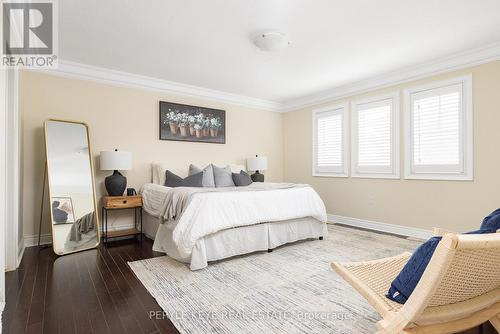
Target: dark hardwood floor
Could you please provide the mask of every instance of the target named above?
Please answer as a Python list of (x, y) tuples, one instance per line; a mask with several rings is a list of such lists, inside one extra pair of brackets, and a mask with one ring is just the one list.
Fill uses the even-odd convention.
[[(50, 248), (27, 248), (19, 270), (6, 273), (6, 306), (3, 316), (3, 334), (30, 333), (64, 334), (79, 333), (128, 333), (132, 334), (145, 333), (179, 333), (168, 319), (158, 320), (150, 317), (150, 312), (161, 312), (161, 308), (137, 279), (127, 265), (127, 261), (137, 260), (162, 255), (151, 251), (152, 241), (146, 238), (142, 244), (131, 240), (118, 241), (111, 243), (106, 247), (102, 245), (97, 249), (60, 257), (55, 256)], [(493, 334), (497, 332), (488, 324), (466, 332), (468, 334)]]
[(6, 274), (6, 306), (3, 318), (3, 333), (15, 334), (20, 333), (45, 333), (49, 334), (94, 333), (179, 333), (168, 319), (159, 320), (150, 318), (150, 311), (162, 311), (159, 306), (128, 267), (127, 262), (162, 255), (151, 251), (152, 241), (145, 238), (143, 244), (129, 240), (112, 242), (108, 246), (60, 257), (54, 255), (51, 248), (44, 248), (39, 251), (36, 247), (27, 248), (19, 269)]

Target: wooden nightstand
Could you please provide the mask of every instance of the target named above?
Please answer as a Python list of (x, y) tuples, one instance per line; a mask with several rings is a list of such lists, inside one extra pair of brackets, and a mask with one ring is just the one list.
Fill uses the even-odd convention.
[[(104, 229), (103, 234), (104, 243), (107, 243), (110, 238), (129, 236), (134, 235), (140, 235), (142, 243), (143, 234), (142, 233), (143, 229), (142, 218), (142, 196), (139, 195), (135, 196), (102, 196), (102, 212), (101, 216), (103, 221), (103, 225)], [(107, 214), (109, 210), (122, 210), (125, 209), (134, 209), (134, 227), (129, 229), (112, 231), (108, 231)], [(140, 223), (140, 230), (138, 227)]]

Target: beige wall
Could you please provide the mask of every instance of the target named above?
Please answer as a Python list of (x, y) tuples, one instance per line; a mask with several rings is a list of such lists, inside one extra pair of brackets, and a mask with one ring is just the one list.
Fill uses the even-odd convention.
[[(285, 181), (311, 183), (326, 203), (328, 213), (339, 215), (427, 229), (436, 226), (462, 231), (478, 228), (482, 218), (488, 213), (500, 205), (500, 60), (491, 63), (451, 73), (375, 91), (369, 93), (331, 102), (333, 104), (357, 98), (388, 92), (447, 78), (468, 74), (473, 75), (474, 141), (474, 181), (442, 181), (373, 179), (311, 177), (312, 141), (311, 110), (331, 103), (284, 114), (284, 151)], [(401, 137), (401, 168), (403, 168), (404, 146)]]
[[(35, 235), (39, 215), (40, 193), (44, 160), (43, 123), (47, 118), (59, 118), (86, 122), (90, 126), (94, 159), (100, 151), (115, 148), (132, 151), (134, 155), (134, 168), (127, 173), (129, 186), (137, 188), (150, 180), (150, 161), (166, 162), (174, 169), (184, 168), (190, 162), (213, 162), (244, 163), (245, 158), (257, 154), (268, 155), (270, 168), (266, 173), (267, 180), (276, 181), (304, 182), (313, 185), (325, 202), (328, 213), (339, 215), (427, 229), (438, 226), (459, 230), (475, 229), (487, 213), (500, 206), (500, 156), (498, 152), (500, 145), (500, 61), (491, 63), (331, 102), (335, 104), (357, 98), (388, 92), (447, 78), (467, 74), (473, 74), (474, 132), (474, 181), (439, 181), (311, 177), (311, 110), (331, 103), (282, 114), (255, 110), (212, 102), (134, 89), (110, 86), (88, 81), (70, 79), (33, 72), (20, 72), (20, 108), (23, 119), (24, 190), (23, 215), (25, 236)], [(158, 100), (169, 101), (225, 109), (227, 113), (227, 145), (158, 141)], [(98, 197), (105, 193), (103, 181), (108, 172), (97, 171)], [(401, 138), (401, 167), (403, 168), (404, 145)], [(44, 233), (48, 232), (48, 222), (44, 222)], [(120, 224), (120, 216), (110, 220)]]
[[(207, 162), (245, 164), (245, 158), (258, 154), (265, 155), (269, 158), (269, 169), (265, 172), (267, 181), (283, 181), (283, 153), (282, 114), (256, 110), (208, 101), (167, 95), (144, 90), (110, 86), (93, 82), (65, 78), (39, 73), (22, 71), (20, 77), (20, 110), (23, 118), (24, 190), (23, 212), (24, 236), (31, 236), (37, 234), (39, 216), (43, 170), (45, 158), (43, 130), (43, 123), (47, 118), (81, 121), (89, 125), (91, 133), (91, 145), (95, 163), (99, 152), (116, 148), (131, 151), (134, 159), (133, 170), (126, 172), (129, 187), (139, 188), (151, 179), (150, 162), (165, 162), (174, 169), (187, 168), (188, 164)], [(158, 140), (158, 112), (160, 100), (217, 108), (226, 110), (226, 128), (227, 132), (226, 145), (164, 141)], [(105, 192), (103, 180), (109, 173), (96, 170), (96, 185), (98, 192), (98, 198)], [(50, 232), (47, 213), (42, 233)], [(116, 223), (122, 225), (120, 217), (115, 217)]]

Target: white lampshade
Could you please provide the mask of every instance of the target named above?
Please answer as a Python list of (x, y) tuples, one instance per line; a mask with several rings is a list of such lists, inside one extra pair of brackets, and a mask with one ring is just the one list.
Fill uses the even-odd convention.
[(100, 170), (132, 170), (132, 153), (125, 151), (120, 151), (114, 150), (116, 151), (100, 151)]
[(255, 156), (257, 157), (248, 158), (247, 161), (247, 170), (252, 171), (262, 171), (267, 169), (267, 157), (263, 156)]

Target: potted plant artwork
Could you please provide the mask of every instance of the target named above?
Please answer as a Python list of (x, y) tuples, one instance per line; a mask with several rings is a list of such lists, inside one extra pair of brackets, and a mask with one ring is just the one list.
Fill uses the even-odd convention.
[(203, 136), (206, 137), (210, 136), (210, 117), (209, 119), (208, 117), (203, 119)]
[(188, 114), (186, 113), (180, 113), (182, 114), (178, 114), (178, 121), (177, 121), (180, 132), (181, 137), (187, 137), (189, 134)]
[(196, 120), (195, 116), (191, 115), (187, 117), (189, 118), (188, 119), (189, 129), (190, 136), (195, 136), (196, 134), (195, 126), (196, 122)]
[(195, 124), (194, 126), (195, 134), (196, 138), (202, 138), (203, 136), (202, 132), (203, 130), (203, 126), (199, 124)]
[(160, 121), (163, 126), (169, 126), (169, 120), (170, 122), (169, 115), (167, 112), (166, 114), (160, 115), (161, 117)]
[(217, 137), (219, 128), (220, 128), (221, 124), (221, 122), (219, 118), (217, 117), (215, 117), (210, 119), (210, 136), (213, 137)]
[(176, 113), (172, 111), (170, 111), (167, 117), (171, 133), (175, 135), (176, 133), (177, 135), (177, 128), (178, 130), (177, 122), (178, 118)]
[(160, 123), (160, 140), (186, 141), (225, 144), (225, 111), (222, 110), (160, 101), (160, 111), (159, 115)]
[(195, 121), (196, 125), (198, 125), (197, 130), (201, 131), (200, 132), (199, 136), (197, 131), (196, 138), (202, 138), (203, 136), (204, 121), (205, 117), (203, 113), (197, 113), (199, 114), (195, 115)]

